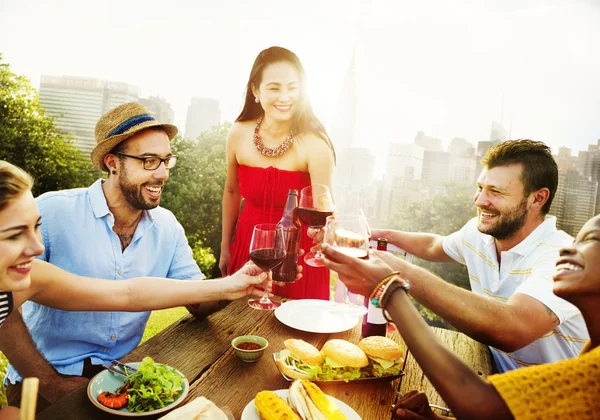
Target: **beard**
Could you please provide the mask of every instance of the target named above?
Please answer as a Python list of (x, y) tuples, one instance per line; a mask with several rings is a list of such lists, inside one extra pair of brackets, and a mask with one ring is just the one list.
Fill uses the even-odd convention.
[(126, 201), (134, 208), (140, 210), (149, 210), (157, 207), (160, 203), (160, 197), (154, 200), (150, 200), (145, 198), (142, 191), (143, 185), (149, 185), (162, 186), (164, 182), (157, 182), (139, 185), (129, 182), (128, 174), (124, 165), (121, 165), (120, 172), (121, 170), (121, 175), (119, 178), (119, 187)]
[[(487, 226), (482, 226), (478, 223), (478, 230), (483, 233), (491, 236), (498, 240), (504, 240), (512, 237), (525, 225), (529, 211), (527, 207), (527, 198), (524, 198), (515, 209), (506, 213), (500, 213), (498, 220), (495, 224)], [(479, 212), (484, 211), (492, 212), (491, 210), (484, 208), (479, 208)]]

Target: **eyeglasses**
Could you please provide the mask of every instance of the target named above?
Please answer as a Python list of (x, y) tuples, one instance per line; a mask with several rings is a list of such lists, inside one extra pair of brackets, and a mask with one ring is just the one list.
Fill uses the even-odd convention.
[(114, 154), (136, 159), (142, 161), (143, 167), (146, 170), (156, 170), (159, 166), (163, 161), (166, 169), (172, 169), (176, 164), (178, 156), (174, 155), (169, 156), (163, 159), (155, 156), (149, 157), (143, 157), (131, 155), (120, 152), (114, 152)]

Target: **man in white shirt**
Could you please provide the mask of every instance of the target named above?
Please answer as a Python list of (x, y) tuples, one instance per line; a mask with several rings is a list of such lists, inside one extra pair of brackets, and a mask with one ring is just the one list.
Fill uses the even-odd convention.
[[(549, 149), (544, 143), (528, 140), (505, 141), (489, 150), (482, 161), (484, 168), (478, 179), (474, 202), (478, 210), (478, 216), (471, 220), (459, 231), (445, 237), (429, 233), (415, 233), (390, 230), (374, 230), (371, 236), (385, 238), (391, 243), (422, 259), (437, 262), (457, 262), (467, 265), (472, 291), (465, 290), (447, 282), (428, 271), (385, 253), (377, 254), (389, 265), (410, 281), (412, 296), (420, 303), (442, 317), (459, 330), (473, 338), (490, 346), (498, 370), (502, 372), (524, 366), (553, 362), (577, 356), (588, 338), (584, 320), (576, 307), (553, 294), (553, 279), (560, 248), (572, 244), (573, 238), (556, 228), (556, 217), (547, 215), (558, 184), (558, 169)], [(365, 275), (349, 265), (341, 269), (340, 278)]]

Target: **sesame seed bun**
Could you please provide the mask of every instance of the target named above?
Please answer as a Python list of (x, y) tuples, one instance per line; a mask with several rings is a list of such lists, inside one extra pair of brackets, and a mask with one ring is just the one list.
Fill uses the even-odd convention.
[(359, 347), (345, 340), (337, 339), (333, 339), (326, 342), (321, 350), (324, 355), (344, 365), (355, 368), (359, 368), (367, 366), (369, 363), (367, 356)]
[(372, 336), (362, 339), (357, 345), (369, 356), (392, 361), (404, 358), (404, 352), (398, 343), (388, 338), (381, 336)]

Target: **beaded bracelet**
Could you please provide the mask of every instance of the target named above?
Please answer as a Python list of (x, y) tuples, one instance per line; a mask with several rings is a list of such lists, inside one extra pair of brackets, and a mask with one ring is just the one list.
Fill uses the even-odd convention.
[(404, 290), (408, 295), (410, 288), (410, 283), (406, 280), (402, 280), (398, 277), (394, 277), (388, 284), (384, 292), (381, 297), (381, 306), (383, 310), (383, 314), (385, 319), (389, 322), (394, 322), (391, 318), (388, 312), (385, 308), (394, 293), (399, 290)]
[(385, 289), (389, 281), (400, 274), (399, 272), (394, 272), (389, 275), (383, 278), (373, 290), (370, 295), (369, 299), (377, 309), (381, 307), (379, 303)]

